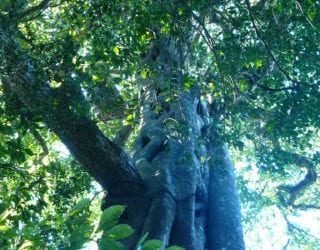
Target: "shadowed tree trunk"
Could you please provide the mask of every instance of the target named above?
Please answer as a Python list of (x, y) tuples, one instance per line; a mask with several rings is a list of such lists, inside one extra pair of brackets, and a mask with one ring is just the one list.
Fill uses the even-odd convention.
[(131, 158), (118, 146), (105, 137), (94, 123), (88, 118), (88, 111), (84, 108), (79, 112), (78, 106), (85, 103), (80, 87), (70, 78), (59, 88), (51, 89), (46, 81), (46, 76), (34, 71), (32, 59), (17, 45), (13, 42), (4, 27), (0, 27), (1, 36), (2, 56), (8, 73), (0, 76), (7, 98), (15, 98), (33, 114), (42, 117), (43, 121), (56, 133), (74, 156), (84, 167), (108, 192), (102, 208), (115, 204), (125, 204), (127, 208), (122, 220), (136, 229), (135, 234), (127, 240), (127, 249), (132, 249), (141, 235), (148, 232), (150, 238), (160, 239), (165, 245), (179, 245), (189, 250), (210, 249), (244, 249), (239, 204), (232, 165), (226, 147), (219, 137), (216, 127), (217, 120), (213, 106), (205, 100), (196, 84), (187, 89), (183, 88), (184, 78), (178, 60), (179, 56), (173, 38), (164, 37), (150, 50), (150, 54), (144, 60), (146, 69), (152, 73), (144, 79), (139, 78), (141, 118), (140, 131), (131, 150)]

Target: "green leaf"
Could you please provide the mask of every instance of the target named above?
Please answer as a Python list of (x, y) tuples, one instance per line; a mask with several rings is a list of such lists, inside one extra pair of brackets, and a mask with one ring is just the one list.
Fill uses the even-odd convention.
[(68, 216), (70, 217), (80, 213), (81, 212), (88, 206), (89, 206), (89, 205), (91, 201), (91, 199), (87, 198), (82, 199), (80, 202), (79, 201), (76, 205), (69, 213)]
[(183, 87), (185, 90), (189, 90), (191, 86), (190, 82), (184, 82)]
[(145, 69), (144, 68), (141, 72), (141, 74), (140, 74), (142, 79), (146, 79), (147, 77), (148, 71)]
[(120, 224), (111, 228), (107, 233), (107, 235), (111, 238), (118, 240), (120, 240), (124, 239), (128, 237), (134, 233), (134, 231), (129, 225), (125, 224)]
[(162, 106), (159, 104), (158, 104), (154, 107), (154, 111), (156, 114), (160, 114), (158, 113), (162, 110)]
[(0, 232), (2, 232), (6, 231), (10, 229), (8, 226), (4, 225), (0, 225)]
[(99, 250), (121, 250), (123, 249), (123, 245), (121, 243), (107, 237), (104, 237), (98, 241)]
[(254, 62), (254, 64), (255, 68), (259, 68), (263, 66), (263, 62), (260, 60), (258, 60)]
[(125, 206), (121, 205), (114, 205), (104, 210), (101, 216), (99, 224), (98, 230), (107, 230), (116, 225), (117, 224), (120, 217), (125, 209)]
[(209, 82), (208, 85), (211, 90), (213, 90), (215, 88), (215, 84), (213, 82)]
[(25, 153), (31, 156), (34, 154), (32, 150), (28, 148), (26, 148), (25, 151)]
[(239, 80), (238, 85), (239, 90), (242, 92), (246, 91), (248, 89), (249, 85), (246, 81), (242, 80)]
[(161, 249), (162, 245), (162, 242), (159, 240), (152, 239), (154, 240), (149, 240), (144, 243), (142, 247), (142, 250), (157, 250)]
[(188, 90), (193, 86), (197, 83), (196, 82), (194, 78), (190, 76), (186, 75), (188, 76), (185, 76), (183, 84), (183, 88), (186, 90)]
[(16, 213), (15, 212), (14, 210), (5, 210), (5, 212), (4, 210), (0, 216), (0, 222), (5, 221), (3, 220), (7, 220), (5, 219), (12, 214)]
[(94, 74), (92, 75), (92, 79), (94, 82), (99, 81), (101, 80), (99, 76)]
[(178, 246), (171, 246), (168, 248), (165, 249), (168, 250), (184, 250), (186, 249)]
[(22, 245), (17, 249), (20, 250), (28, 249), (33, 246), (32, 242), (28, 240), (25, 240)]
[(126, 124), (131, 124), (133, 121), (133, 114), (129, 114), (126, 118)]
[(119, 49), (116, 45), (114, 48), (113, 46), (113, 52), (116, 54), (114, 55), (119, 55), (120, 50)]
[(84, 233), (82, 228), (77, 228), (70, 236), (69, 242), (73, 249), (80, 249), (88, 239), (89, 238), (85, 236), (85, 233)]

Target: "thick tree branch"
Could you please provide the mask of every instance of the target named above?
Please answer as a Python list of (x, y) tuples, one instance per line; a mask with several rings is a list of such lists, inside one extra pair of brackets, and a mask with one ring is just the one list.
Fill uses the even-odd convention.
[(124, 125), (118, 132), (116, 136), (113, 140), (114, 143), (121, 147), (124, 147), (126, 142), (127, 142), (128, 138), (132, 132), (133, 130), (133, 126), (131, 125)]
[(0, 75), (2, 84), (7, 91), (14, 95), (33, 113), (42, 117), (44, 121), (60, 138), (74, 156), (84, 167), (102, 186), (108, 190), (111, 195), (119, 196), (124, 195), (139, 195), (144, 189), (143, 183), (133, 166), (130, 160), (122, 149), (106, 138), (85, 112), (79, 112), (77, 102), (73, 103), (71, 100), (77, 90), (69, 87), (73, 84), (68, 85), (64, 92), (54, 91), (49, 87), (42, 72), (38, 72), (32, 66), (32, 59), (20, 48), (18, 44), (14, 43), (4, 29), (0, 25), (0, 42), (4, 68), (6, 73)]
[[(297, 208), (305, 209), (310, 208), (316, 208), (318, 207), (314, 205), (310, 205), (300, 204), (298, 205), (294, 204), (299, 195), (309, 186), (316, 182), (317, 178), (317, 175), (313, 165), (306, 157), (297, 155), (298, 154), (293, 154), (292, 157), (293, 163), (299, 166), (299, 167), (303, 167), (307, 169), (307, 172), (304, 178), (296, 184), (294, 185), (281, 185), (277, 187), (278, 191), (277, 194), (280, 201), (285, 207), (289, 206)], [(283, 192), (287, 193), (289, 197), (286, 200), (284, 197)]]
[[(286, 206), (293, 206), (296, 199), (297, 199), (297, 195), (301, 192), (307, 187), (311, 185), (316, 181), (317, 177), (315, 170), (311, 169), (308, 169), (308, 171), (304, 178), (298, 183), (295, 185), (281, 185), (277, 187), (278, 191), (278, 194), (280, 201)], [(279, 191), (283, 191), (287, 193), (288, 193), (289, 197), (287, 201), (284, 199), (283, 195)]]

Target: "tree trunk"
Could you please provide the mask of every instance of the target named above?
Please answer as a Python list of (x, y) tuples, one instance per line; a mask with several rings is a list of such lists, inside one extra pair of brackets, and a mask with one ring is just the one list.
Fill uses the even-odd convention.
[[(176, 51), (174, 43), (168, 38), (164, 38), (150, 50), (150, 54), (145, 58), (146, 66), (155, 76), (140, 80), (140, 87), (141, 119), (140, 130), (133, 147), (133, 160), (137, 170), (147, 186), (147, 192), (134, 200), (120, 200), (114, 197), (107, 197), (107, 205), (120, 203), (128, 205), (130, 215), (126, 217), (125, 222), (137, 227), (140, 236), (148, 231), (150, 238), (159, 239), (167, 245), (179, 245), (189, 250), (210, 249), (244, 249), (240, 212), (240, 208), (233, 169), (226, 146), (222, 143), (217, 132), (216, 126), (217, 118), (212, 108), (201, 95), (199, 87), (195, 85), (188, 89), (183, 89), (183, 80), (176, 60), (179, 56)], [(137, 238), (127, 243), (128, 249), (132, 249)]]
[(208, 189), (210, 200), (208, 210), (208, 222), (210, 226), (208, 233), (208, 243), (209, 249), (244, 249), (243, 232), (242, 232), (240, 208), (233, 167), (226, 146), (217, 146), (213, 147), (209, 147), (209, 153), (216, 159), (210, 167), (209, 189)]
[[(150, 51), (151, 55), (145, 58), (146, 67), (152, 71), (152, 76), (140, 80), (140, 89), (141, 121), (139, 133), (132, 149), (132, 160), (127, 156), (123, 150), (105, 137), (88, 117), (87, 111), (79, 112), (75, 105), (84, 102), (80, 88), (70, 79), (63, 84), (63, 89), (51, 89), (45, 80), (45, 76), (36, 74), (32, 66), (32, 59), (7, 36), (4, 27), (0, 27), (3, 64), (7, 74), (1, 74), (1, 81), (8, 96), (13, 95), (34, 114), (41, 116), (46, 123), (62, 140), (74, 156), (84, 167), (108, 192), (103, 207), (115, 204), (125, 204), (127, 208), (122, 220), (136, 229), (136, 233), (127, 241), (127, 249), (133, 249), (139, 237), (148, 231), (150, 238), (159, 239), (166, 245), (179, 245), (189, 250), (212, 249), (244, 249), (239, 206), (232, 166), (226, 148), (222, 144), (214, 125), (218, 122), (211, 113), (206, 101), (202, 98), (198, 86), (193, 86), (187, 90), (183, 88), (183, 79), (174, 42), (169, 38), (164, 38)], [(18, 68), (12, 67), (19, 64)]]

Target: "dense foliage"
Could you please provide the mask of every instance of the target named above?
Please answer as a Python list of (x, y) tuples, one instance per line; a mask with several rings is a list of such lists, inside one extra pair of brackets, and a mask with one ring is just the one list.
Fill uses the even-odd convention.
[[(42, 121), (38, 114), (32, 112), (8, 91), (1, 82), (8, 72), (16, 72), (29, 59), (36, 77), (47, 82), (53, 90), (67, 93), (63, 104), (54, 102), (40, 103), (47, 110), (60, 109), (68, 115), (72, 112), (80, 115), (87, 112), (105, 134), (124, 147), (129, 148), (137, 133), (140, 116), (139, 111), (139, 91), (136, 80), (145, 79), (154, 74), (143, 62), (153, 43), (163, 36), (179, 37), (177, 47), (182, 51), (179, 65), (174, 65), (182, 74), (185, 91), (196, 85), (201, 87), (202, 97), (215, 106), (218, 130), (232, 149), (232, 155), (237, 168), (239, 191), (242, 203), (244, 228), (248, 247), (253, 249), (262, 242), (256, 227), (260, 220), (272, 231), (274, 222), (267, 220), (276, 214), (286, 228), (282, 233), (287, 235), (281, 246), (273, 245), (274, 249), (315, 249), (320, 247), (320, 235), (294, 221), (304, 213), (314, 216), (314, 223), (319, 223), (319, 181), (317, 177), (320, 154), (320, 118), (319, 114), (320, 100), (320, 2), (311, 0), (287, 1), (283, 0), (205, 1), (172, 0), (158, 1), (129, 0), (125, 1), (3, 0), (0, 4), (0, 58), (9, 57), (9, 49), (13, 44), (19, 48), (15, 55), (0, 66), (0, 246), (10, 249), (80, 249), (85, 243), (99, 238), (95, 228), (99, 220), (99, 198), (92, 198), (99, 188), (69, 155), (64, 154), (57, 138)], [(69, 216), (75, 205), (86, 197), (90, 197), (90, 202), (73, 216)], [(167, 89), (172, 99), (176, 98), (175, 83), (177, 76), (173, 74)], [(77, 85), (84, 96), (71, 92), (67, 92)], [(162, 107), (154, 107), (159, 113)], [(270, 238), (279, 237), (269, 233)]]

